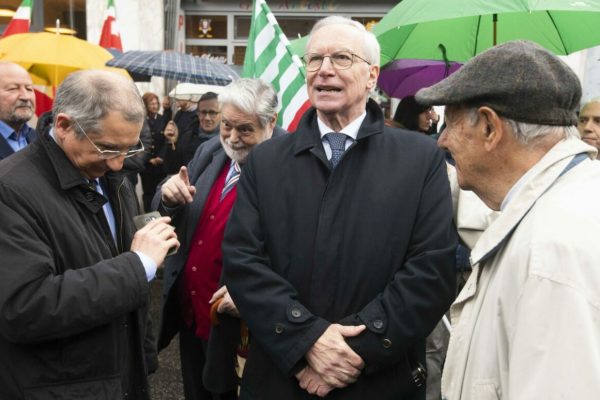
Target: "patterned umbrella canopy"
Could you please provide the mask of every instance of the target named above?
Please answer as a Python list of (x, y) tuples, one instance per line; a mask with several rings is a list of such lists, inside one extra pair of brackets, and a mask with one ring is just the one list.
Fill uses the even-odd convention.
[(206, 58), (170, 51), (127, 51), (106, 62), (107, 66), (123, 68), (134, 75), (157, 76), (182, 82), (205, 84), (224, 86), (239, 78), (238, 74), (231, 68), (224, 64)]

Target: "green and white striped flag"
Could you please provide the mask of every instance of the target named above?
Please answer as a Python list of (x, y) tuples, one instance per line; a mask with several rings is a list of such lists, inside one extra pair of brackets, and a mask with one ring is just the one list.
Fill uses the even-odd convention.
[(305, 72), (300, 58), (291, 51), (290, 44), (264, 0), (253, 0), (253, 12), (247, 49), (244, 62), (243, 77), (260, 78), (265, 81), (271, 83), (277, 92), (281, 107), (279, 113), (277, 124), (289, 131), (294, 131), (302, 115), (310, 106), (305, 79)]

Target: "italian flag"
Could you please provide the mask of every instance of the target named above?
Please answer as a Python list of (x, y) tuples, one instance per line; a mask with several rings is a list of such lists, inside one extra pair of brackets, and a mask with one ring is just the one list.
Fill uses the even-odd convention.
[(253, 13), (242, 75), (251, 78), (259, 78), (272, 84), (277, 92), (281, 107), (278, 118), (277, 124), (289, 131), (294, 131), (302, 115), (310, 106), (305, 80), (305, 72), (302, 63), (297, 55), (293, 54), (290, 44), (264, 0), (253, 0)]
[(117, 24), (116, 17), (116, 11), (113, 0), (108, 0), (108, 5), (107, 9), (106, 18), (103, 25), (99, 43), (99, 45), (107, 49), (112, 48), (116, 49), (122, 52), (123, 50), (120, 35)]
[[(29, 32), (33, 0), (24, 0), (21, 4), (10, 22), (1, 36), (6, 37), (15, 34), (25, 33)], [(36, 101), (35, 113), (38, 117), (45, 112), (51, 110), (53, 102), (54, 88), (52, 87), (40, 85), (34, 85), (34, 90)]]
[(25, 33), (29, 32), (29, 28), (31, 19), (32, 7), (32, 0), (24, 0), (19, 7), (11, 20), (8, 25), (3, 32), (2, 37), (6, 37), (12, 35), (12, 34)]

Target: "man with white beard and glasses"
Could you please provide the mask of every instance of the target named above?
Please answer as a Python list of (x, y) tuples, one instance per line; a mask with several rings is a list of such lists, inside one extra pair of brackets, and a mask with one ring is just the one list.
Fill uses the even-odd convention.
[[(218, 98), (222, 117), (219, 136), (211, 139), (201, 145), (188, 165), (180, 168), (179, 172), (164, 183), (154, 198), (153, 208), (173, 218), (173, 224), (183, 240), (178, 253), (167, 260), (165, 265), (161, 329), (158, 342), (159, 351), (167, 346), (173, 337), (179, 332), (181, 364), (186, 399), (213, 399), (212, 394), (202, 383), (202, 373), (206, 359), (207, 343), (211, 327), (209, 302), (218, 288), (222, 265), (221, 247), (225, 226), (236, 197), (236, 184), (247, 157), (253, 147), (275, 135), (282, 134), (283, 130), (276, 127), (278, 99), (272, 87), (262, 81), (254, 79), (239, 79), (227, 87)], [(217, 311), (237, 316), (237, 311), (224, 286), (214, 297), (224, 297)], [(237, 399), (237, 392), (234, 386), (231, 391), (221, 394), (220, 399)]]

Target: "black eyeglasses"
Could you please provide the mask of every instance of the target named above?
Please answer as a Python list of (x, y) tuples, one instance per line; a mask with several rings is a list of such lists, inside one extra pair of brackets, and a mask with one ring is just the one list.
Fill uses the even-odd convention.
[(92, 145), (98, 153), (100, 159), (108, 160), (109, 159), (113, 159), (118, 157), (122, 157), (129, 158), (138, 154), (144, 150), (143, 144), (140, 140), (137, 145), (125, 152), (120, 151), (116, 150), (103, 150), (98, 147), (91, 139), (83, 129), (76, 119), (70, 118), (76, 124), (78, 128), (88, 140)]
[(339, 51), (341, 52), (336, 52), (329, 55), (323, 55), (315, 53), (309, 53), (303, 56), (303, 60), (307, 71), (312, 72), (316, 71), (320, 69), (325, 58), (329, 57), (333, 67), (337, 70), (349, 69), (354, 64), (354, 58), (358, 58), (359, 60), (363, 61), (369, 65), (371, 65), (371, 63), (354, 53), (346, 51)]
[(213, 118), (217, 116), (220, 112), (219, 111), (207, 110), (201, 110), (197, 112), (199, 113), (198, 114), (203, 117), (208, 116), (212, 117)]

